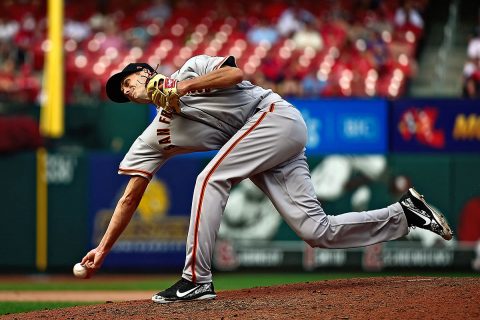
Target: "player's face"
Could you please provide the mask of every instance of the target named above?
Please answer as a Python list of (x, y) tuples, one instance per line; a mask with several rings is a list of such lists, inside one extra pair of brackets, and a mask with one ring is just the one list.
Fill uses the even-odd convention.
[(145, 85), (146, 79), (146, 70), (144, 70), (139, 72), (135, 73), (129, 75), (124, 78), (121, 84), (121, 89), (123, 93), (130, 101), (138, 103), (146, 103), (151, 102), (147, 94)]

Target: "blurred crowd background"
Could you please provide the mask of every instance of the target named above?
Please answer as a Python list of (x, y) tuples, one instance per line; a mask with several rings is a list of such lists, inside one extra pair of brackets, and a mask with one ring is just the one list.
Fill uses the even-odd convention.
[[(66, 78), (65, 95), (67, 103), (88, 103), (97, 99), (106, 99), (103, 86), (110, 75), (132, 61), (146, 61), (166, 75), (171, 74), (191, 56), (201, 54), (225, 56), (232, 54), (251, 81), (273, 89), (286, 96), (309, 97), (368, 97), (377, 96), (393, 98), (408, 95), (411, 82), (421, 71), (418, 65), (427, 27), (425, 21), (429, 6), (441, 5), (436, 1), (422, 0), (363, 0), (317, 1), (267, 0), (248, 2), (221, 0), (208, 1), (180, 0), (176, 1), (162, 0), (140, 1), (83, 0), (79, 1), (65, 1), (64, 42)], [(44, 66), (44, 55), (49, 45), (47, 39), (46, 0), (5, 0), (0, 3), (0, 99), (24, 102), (38, 102), (41, 98), (42, 71)], [(453, 76), (463, 89), (458, 91), (458, 96), (478, 97), (480, 78), (480, 18), (479, 23), (468, 31), (469, 43), (463, 47), (463, 63)], [(460, 72), (464, 63), (463, 78)]]

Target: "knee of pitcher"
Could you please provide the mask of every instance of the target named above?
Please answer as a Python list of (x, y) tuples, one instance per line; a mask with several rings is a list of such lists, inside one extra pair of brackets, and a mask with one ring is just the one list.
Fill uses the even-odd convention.
[(339, 247), (335, 246), (333, 242), (323, 238), (317, 238), (319, 239), (309, 240), (304, 240), (309, 246), (313, 248), (332, 249), (338, 248)]
[(314, 247), (318, 247), (318, 241), (320, 238), (321, 237), (315, 234), (316, 233), (302, 231), (298, 231), (297, 234), (302, 240), (306, 242), (309, 246)]
[(320, 248), (334, 248), (335, 246), (334, 242), (331, 236), (332, 234), (329, 228), (329, 224), (325, 225), (322, 225), (313, 231), (309, 230), (302, 230), (297, 233), (301, 239), (307, 243), (307, 244), (313, 248), (315, 247)]

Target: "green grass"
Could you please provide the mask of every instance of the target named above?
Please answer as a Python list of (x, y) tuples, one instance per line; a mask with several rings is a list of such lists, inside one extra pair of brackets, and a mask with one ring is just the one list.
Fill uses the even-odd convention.
[(0, 315), (4, 315), (9, 314), (39, 310), (48, 310), (76, 306), (93, 304), (94, 303), (82, 302), (0, 302)]
[[(169, 286), (178, 280), (179, 276), (155, 276), (137, 279), (127, 277), (124, 279), (112, 280), (108, 278), (102, 277), (93, 278), (88, 280), (60, 280), (49, 281), (48, 277), (34, 278), (33, 276), (31, 281), (25, 282), (0, 282), (0, 290), (15, 290), (20, 291), (31, 290), (35, 291), (52, 290), (147, 290), (157, 291)], [(315, 281), (329, 279), (347, 278), (365, 276), (370, 275), (362, 273), (357, 274), (347, 273), (328, 274), (314, 273), (253, 273), (237, 274), (225, 273), (214, 276), (216, 290), (227, 290), (249, 288), (259, 286), (268, 286), (278, 284), (295, 283), (309, 281)]]
[[(218, 290), (230, 290), (301, 282), (351, 278), (372, 277), (395, 276), (416, 276), (455, 277), (480, 277), (480, 273), (440, 272), (386, 272), (372, 273), (362, 272), (340, 273), (336, 272), (332, 273), (314, 272), (288, 273), (278, 273), (216, 273), (214, 277), (215, 287)], [(157, 276), (153, 275), (149, 276), (142, 276), (138, 278), (127, 276), (123, 279), (117, 275), (113, 275), (118, 279), (114, 280), (109, 276), (101, 275), (101, 276), (86, 280), (78, 280), (72, 277), (72, 280), (54, 280), (54, 277), (44, 276), (38, 277), (34, 276), (30, 277), (28, 282), (12, 282), (10, 281), (0, 282), (0, 290), (16, 290), (20, 291), (31, 290), (35, 291), (52, 290), (149, 290), (157, 291), (169, 286), (179, 279), (179, 275)]]
[[(301, 273), (218, 273), (214, 276), (215, 288), (218, 290), (230, 290), (301, 282), (351, 278), (370, 277), (397, 276), (413, 276), (417, 275), (424, 276), (455, 277), (479, 277), (480, 273), (430, 272), (396, 272), (368, 273), (364, 272), (354, 273), (334, 273), (305, 272)], [(0, 282), (0, 291), (10, 291), (14, 290), (19, 291), (70, 290), (74, 291), (81, 290), (148, 290), (157, 291), (169, 286), (178, 280), (179, 275), (159, 276), (152, 275), (151, 277), (144, 277), (136, 279), (128, 276), (123, 280), (117, 275), (117, 280), (113, 280), (109, 277), (101, 276), (86, 280), (79, 280), (72, 278), (72, 280), (50, 280), (49, 276), (41, 277), (30, 277), (28, 282), (12, 282), (10, 281)]]

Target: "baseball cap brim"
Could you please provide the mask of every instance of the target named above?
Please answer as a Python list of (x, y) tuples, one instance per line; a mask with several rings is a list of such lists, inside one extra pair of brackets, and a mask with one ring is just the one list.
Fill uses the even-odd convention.
[(154, 70), (150, 65), (143, 63), (131, 63), (124, 68), (121, 72), (114, 74), (107, 80), (106, 87), (106, 92), (109, 99), (115, 102), (119, 103), (123, 103), (131, 101), (123, 94), (121, 87), (121, 83), (125, 77), (133, 73), (140, 71), (145, 68), (153, 72)]

